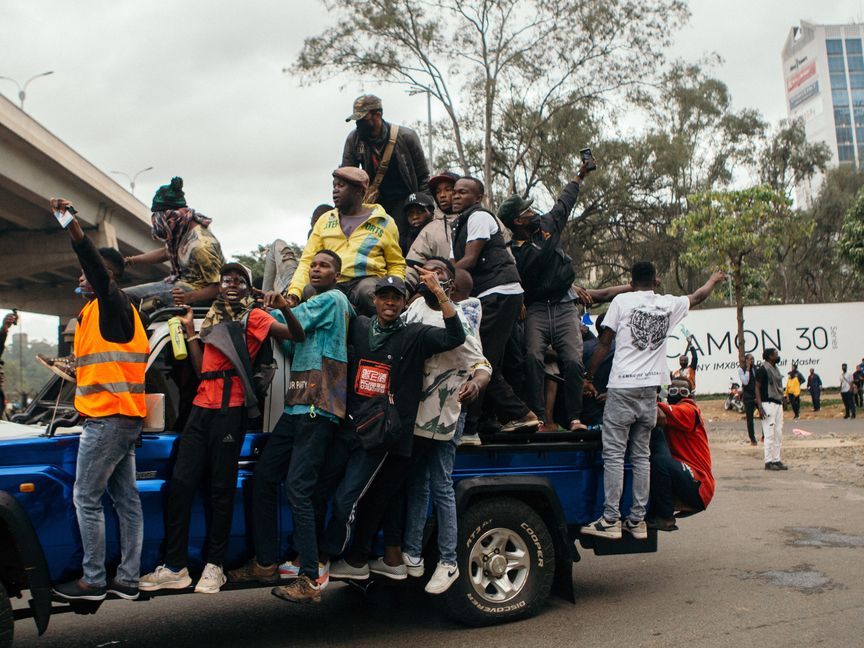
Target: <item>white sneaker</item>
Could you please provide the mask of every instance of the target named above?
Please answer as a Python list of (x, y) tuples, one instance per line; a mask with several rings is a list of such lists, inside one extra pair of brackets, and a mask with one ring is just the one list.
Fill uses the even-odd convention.
[(381, 557), (369, 562), (369, 571), (376, 574), (381, 575), (394, 580), (405, 580), (408, 574), (407, 569), (404, 563), (397, 566), (391, 566), (385, 563)]
[(435, 595), (443, 593), (459, 578), (459, 570), (457, 565), (448, 564), (439, 562), (431, 578), (424, 589), (427, 593)]
[(368, 580), (370, 572), (368, 563), (360, 567), (355, 567), (351, 565), (344, 560), (338, 560), (329, 567), (329, 577), (336, 578), (354, 580)]
[(280, 579), (295, 579), (299, 576), (300, 570), (300, 566), (289, 560), (279, 565), (278, 572)]
[(582, 534), (608, 538), (609, 539), (619, 539), (622, 537), (621, 532), (622, 525), (620, 520), (610, 523), (601, 516), (598, 520), (588, 525), (582, 526), (580, 530)]
[(227, 581), (226, 577), (221, 566), (210, 563), (207, 563), (201, 577), (197, 583), (194, 591), (197, 593), (214, 594), (219, 592), (221, 588)]
[(479, 446), (483, 444), (480, 438), (479, 434), (468, 434), (462, 436), (459, 443), (459, 446)]
[(622, 529), (630, 533), (634, 539), (644, 540), (648, 538), (647, 526), (644, 520), (634, 524), (627, 518), (622, 525)]
[(152, 572), (143, 576), (139, 580), (139, 589), (143, 591), (156, 591), (164, 589), (183, 589), (190, 586), (192, 582), (187, 569), (185, 567), (178, 572), (173, 571), (165, 565), (160, 565)]
[(425, 571), (424, 560), (422, 557), (416, 558), (404, 552), (403, 551), (402, 555), (406, 568), (408, 576), (418, 578), (423, 576)]

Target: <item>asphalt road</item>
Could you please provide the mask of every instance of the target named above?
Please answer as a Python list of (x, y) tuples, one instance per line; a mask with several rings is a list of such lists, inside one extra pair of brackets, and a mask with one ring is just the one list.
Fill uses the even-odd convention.
[[(38, 639), (31, 620), (17, 623), (15, 645), (21, 648), (168, 646), (230, 647), (252, 644), (258, 648), (281, 646), (436, 646), (593, 646), (772, 647), (808, 646), (855, 647), (864, 645), (864, 490), (791, 468), (788, 472), (764, 472), (759, 448), (748, 449), (725, 442), (713, 449), (718, 491), (708, 512), (680, 521), (680, 531), (661, 535), (658, 554), (597, 557), (586, 552), (572, 570), (578, 594), (576, 604), (554, 599), (539, 616), (520, 623), (474, 630), (450, 623), (423, 592), (401, 591), (398, 597), (367, 600), (345, 585), (332, 585), (318, 606), (294, 606), (271, 597), (266, 589), (205, 595), (163, 597), (147, 602), (109, 601), (95, 617), (55, 616), (45, 636)], [(860, 431), (849, 422), (825, 422), (817, 430)]]

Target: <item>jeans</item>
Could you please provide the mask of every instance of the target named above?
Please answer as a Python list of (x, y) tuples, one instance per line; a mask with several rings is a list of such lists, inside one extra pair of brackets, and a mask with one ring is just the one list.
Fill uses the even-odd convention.
[(166, 562), (168, 567), (177, 570), (187, 565), (190, 520), (194, 498), (207, 471), (209, 477), (211, 520), (208, 537), (207, 562), (222, 566), (226, 555), (232, 522), (238, 471), (238, 463), (245, 435), (246, 417), (244, 406), (230, 407), (224, 414), (218, 409), (209, 409), (193, 406), (188, 422), (180, 438), (178, 451), (172, 474), (169, 495), (165, 510)]
[(277, 238), (272, 244), (267, 247), (262, 287), (262, 291), (275, 291), (282, 294), (288, 287), (298, 266), (298, 260), (292, 248), (284, 241)]
[(422, 556), (423, 533), (427, 519), (430, 489), (436, 517), (438, 534), (437, 541), (440, 561), (455, 566), (457, 558), (457, 515), (452, 476), (456, 450), (464, 428), (465, 416), (464, 411), (458, 420), (454, 439), (447, 441), (436, 441), (431, 451), (426, 457), (425, 465), (413, 472), (408, 484), (405, 530), (403, 542), (404, 551), (415, 559)]
[(503, 360), (505, 348), (521, 309), (523, 298), (522, 294), (514, 295), (492, 294), (481, 299), (482, 311), (480, 334), (484, 355), (492, 367), (492, 376), (487, 389), (469, 406), (465, 434), (476, 434), (483, 407), (484, 397), (500, 421), (505, 422), (525, 417), (529, 412), (528, 407), (517, 397), (512, 388), (503, 375)]
[(542, 421), (551, 422), (554, 418), (554, 412), (545, 412), (545, 354), (547, 346), (551, 345), (557, 354), (559, 367), (563, 378), (568, 428), (571, 421), (580, 419), (582, 408), (582, 394), (584, 371), (582, 363), (582, 340), (579, 319), (575, 303), (571, 301), (562, 303), (534, 302), (528, 306), (525, 321), (525, 340), (527, 359), (525, 369), (527, 384), (528, 406)]
[(101, 587), (106, 585), (105, 556), (106, 552), (105, 517), (102, 498), (107, 488), (119, 520), (121, 559), (116, 576), (118, 582), (128, 585), (137, 585), (139, 578), (140, 559), (143, 541), (143, 522), (141, 505), (136, 483), (135, 444), (143, 428), (143, 419), (123, 416), (85, 419), (79, 443), (73, 497), (83, 548), (83, 578), (88, 584)]
[(763, 401), (762, 406), (765, 414), (762, 418), (762, 431), (764, 438), (764, 463), (771, 463), (780, 461), (783, 424), (783, 408), (781, 404), (765, 401)]
[(743, 401), (745, 413), (747, 429), (749, 439), (752, 443), (756, 442), (754, 423), (754, 416), (756, 407), (755, 400), (745, 399)]
[(314, 504), (319, 528), (324, 527), (324, 519), (328, 499), (332, 498), (330, 518), (321, 536), (319, 554), (321, 558), (329, 559), (340, 555), (345, 551), (355, 521), (358, 504), (366, 494), (388, 455), (384, 453), (370, 453), (363, 449), (357, 436), (344, 426), (338, 431), (332, 450), (326, 460), (321, 472), (314, 499)]
[(633, 478), (633, 501), (629, 514), (630, 521), (637, 523), (644, 519), (648, 502), (650, 483), (650, 434), (656, 423), (657, 409), (656, 388), (652, 386), (633, 388), (609, 388), (603, 419), (602, 442), (602, 455), (604, 463), (604, 491), (605, 495), (604, 518), (611, 523), (620, 519), (620, 502), (623, 490), (624, 472), (624, 457), (629, 441)]
[(256, 555), (260, 565), (271, 565), (279, 561), (278, 548), (278, 490), (280, 482), (287, 477), (286, 484), (288, 499), (292, 509), (294, 544), (301, 558), (301, 570), (314, 580), (318, 577), (318, 552), (315, 510), (312, 503), (321, 468), (332, 445), (338, 424), (325, 416), (312, 417), (307, 414), (293, 415), (283, 414), (269, 437), (255, 471), (253, 510)]
[(696, 480), (690, 468), (687, 464), (676, 459), (670, 452), (664, 431), (660, 428), (656, 428), (651, 432), (650, 484), (652, 511), (655, 516), (669, 518), (674, 516), (676, 500), (680, 500), (692, 510), (699, 511), (705, 508), (699, 493), (700, 482)]

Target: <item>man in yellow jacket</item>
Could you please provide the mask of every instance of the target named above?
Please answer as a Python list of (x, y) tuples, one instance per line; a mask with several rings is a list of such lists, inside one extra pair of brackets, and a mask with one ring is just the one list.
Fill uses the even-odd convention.
[(374, 315), (375, 309), (372, 301), (376, 279), (383, 276), (397, 276), (404, 279), (406, 264), (399, 245), (399, 233), (395, 222), (379, 204), (363, 204), (363, 198), (368, 188), (369, 178), (364, 170), (354, 167), (342, 167), (333, 172), (333, 202), (336, 208), (321, 216), (315, 225), (305, 247), (297, 269), (287, 291), (289, 303), (293, 306), (301, 301), (304, 289), (308, 283), (310, 264), (315, 255), (323, 249), (333, 250), (341, 257), (342, 265), (338, 287), (361, 314)]
[[(67, 199), (52, 199), (51, 209), (68, 232), (82, 268), (78, 291), (87, 302), (78, 317), (79, 323), (75, 332), (76, 382), (75, 407), (84, 419), (78, 449), (73, 497), (83, 549), (83, 577), (54, 587), (54, 593), (61, 598), (72, 600), (103, 600), (108, 592), (125, 599), (138, 598), (139, 568), (143, 537), (143, 519), (136, 479), (135, 444), (141, 433), (146, 412), (145, 395), (145, 373), (149, 350), (148, 338), (140, 317), (129, 298), (116, 284), (123, 274), (124, 259), (114, 248), (97, 249), (74, 217), (74, 209)], [(115, 577), (108, 583), (105, 565), (105, 516), (101, 500), (107, 488), (119, 520), (121, 560)]]

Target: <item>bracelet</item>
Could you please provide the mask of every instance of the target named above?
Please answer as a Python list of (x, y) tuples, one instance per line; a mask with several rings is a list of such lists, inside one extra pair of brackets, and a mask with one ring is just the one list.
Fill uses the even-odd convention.
[(439, 300), (438, 302), (439, 306), (441, 306), (452, 301), (451, 300), (450, 298), (446, 298), (443, 300)]

